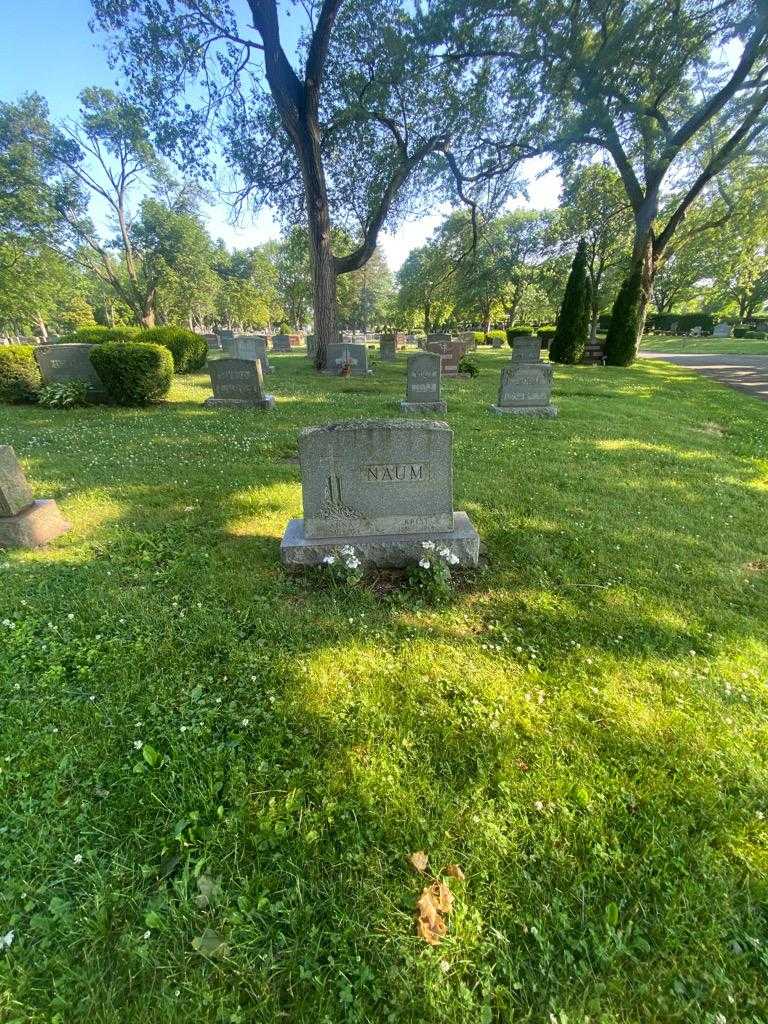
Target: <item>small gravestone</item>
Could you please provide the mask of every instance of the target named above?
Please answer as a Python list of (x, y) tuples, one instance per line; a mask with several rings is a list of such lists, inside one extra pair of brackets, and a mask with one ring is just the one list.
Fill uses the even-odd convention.
[(502, 368), (499, 393), (497, 403), (491, 406), (492, 411), (498, 414), (549, 417), (556, 417), (558, 409), (550, 402), (553, 382), (553, 364), (540, 362), (536, 363), (513, 362)]
[(222, 342), (218, 334), (211, 333), (205, 333), (203, 336), (207, 344), (209, 351), (218, 351), (222, 349)]
[(317, 565), (346, 545), (352, 545), (359, 560), (370, 565), (399, 567), (416, 562), (425, 555), (424, 542), (430, 541), (446, 548), (464, 565), (478, 565), (479, 537), (465, 512), (453, 512), (452, 455), (453, 434), (448, 424), (430, 420), (402, 420), (353, 421), (308, 428), (300, 433), (299, 442), (304, 518), (290, 520), (281, 543), (281, 558), (285, 565)]
[(25, 476), (12, 447), (3, 444), (0, 448), (0, 548), (31, 548), (47, 543), (70, 529), (70, 524), (61, 516), (55, 501), (48, 499), (34, 500)]
[(258, 335), (239, 335), (232, 339), (227, 339), (223, 345), (223, 349), (230, 358), (260, 362), (263, 375), (272, 372), (267, 353), (267, 337)]
[(580, 363), (584, 365), (604, 365), (606, 360), (605, 350), (601, 342), (596, 338), (587, 341)]
[(96, 346), (92, 344), (72, 343), (38, 345), (35, 355), (44, 383), (58, 383), (81, 380), (86, 382), (94, 397), (107, 398), (106, 389), (90, 360), (90, 353)]
[(396, 362), (397, 349), (395, 335), (382, 335), (380, 341), (380, 346), (379, 351), (380, 357), (383, 362)]
[(733, 328), (731, 324), (727, 323), (718, 323), (713, 330), (713, 336), (718, 337), (731, 337)]
[(325, 374), (341, 375), (343, 367), (348, 366), (351, 376), (366, 376), (371, 372), (368, 367), (368, 350), (366, 344), (349, 342), (331, 343), (327, 348), (327, 356)]
[(292, 349), (300, 347), (301, 339), (298, 334), (281, 334), (273, 336), (273, 350), (278, 353), (286, 353), (292, 351)]
[(234, 339), (236, 335), (235, 331), (230, 329), (223, 329), (218, 331), (218, 337), (223, 344), (225, 341)]
[(275, 408), (275, 398), (264, 393), (261, 363), (257, 360), (227, 358), (208, 361), (213, 396), (203, 403), (208, 407), (220, 407), (249, 408), (271, 410)]
[(513, 348), (511, 358), (511, 362), (516, 363), (540, 363), (541, 341), (537, 336), (527, 335), (529, 336), (515, 336), (513, 340)]
[(441, 375), (441, 356), (437, 353), (425, 352), (408, 356), (407, 365), (406, 398), (400, 405), (402, 412), (418, 412), (429, 411), (445, 413), (447, 409), (447, 403), (441, 399), (440, 391)]
[(458, 364), (466, 353), (467, 347), (465, 343), (457, 340), (435, 340), (436, 336), (430, 335), (425, 346), (425, 351), (437, 353), (441, 356), (441, 371), (443, 376), (455, 377), (459, 374)]

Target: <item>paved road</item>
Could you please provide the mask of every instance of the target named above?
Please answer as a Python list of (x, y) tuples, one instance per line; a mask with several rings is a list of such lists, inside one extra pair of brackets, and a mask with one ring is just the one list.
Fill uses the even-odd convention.
[(640, 354), (644, 357), (668, 361), (680, 366), (692, 369), (719, 382), (768, 402), (768, 355), (705, 355), (656, 353), (645, 351)]

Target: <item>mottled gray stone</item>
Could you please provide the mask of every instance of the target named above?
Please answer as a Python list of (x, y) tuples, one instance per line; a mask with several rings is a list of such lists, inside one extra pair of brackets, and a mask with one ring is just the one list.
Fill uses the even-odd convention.
[(315, 334), (308, 334), (306, 337), (306, 354), (308, 358), (314, 359), (317, 347), (316, 336)]
[(8, 517), (0, 517), (0, 548), (31, 548), (43, 545), (66, 532), (71, 528), (69, 523), (62, 517), (55, 501), (48, 499), (39, 499), (16, 515)]
[(718, 323), (713, 330), (713, 336), (718, 337), (731, 337), (733, 329), (731, 324), (725, 323)]
[(14, 450), (10, 445), (0, 445), (0, 517), (14, 516), (33, 503), (33, 495)]
[(528, 335), (526, 336), (517, 336), (513, 338), (513, 348), (511, 358), (511, 362), (515, 363), (530, 364), (536, 364), (540, 363), (541, 341), (537, 336)]
[(205, 333), (203, 336), (207, 344), (209, 352), (221, 351), (222, 347), (222, 342), (218, 334), (211, 333)]
[(464, 564), (477, 565), (480, 539), (465, 514), (453, 511), (452, 464), (452, 432), (445, 422), (403, 419), (379, 421), (350, 421), (302, 430), (299, 440), (304, 518), (289, 522), (281, 547), (282, 562), (289, 565), (313, 565), (346, 544), (351, 544), (362, 561), (381, 566), (401, 566), (422, 557), (424, 541), (432, 540), (446, 547)]
[(35, 356), (43, 378), (46, 383), (56, 383), (77, 380), (85, 380), (93, 393), (100, 396), (106, 396), (106, 389), (90, 360), (90, 353), (96, 346), (91, 344), (67, 343), (63, 344), (40, 345), (36, 347)]
[(551, 395), (553, 380), (553, 364), (541, 363), (511, 363), (502, 368), (498, 401), (490, 407), (495, 413), (504, 414), (538, 416), (557, 416), (557, 408), (551, 404)]
[(437, 336), (429, 335), (425, 347), (425, 351), (437, 353), (441, 356), (441, 371), (443, 376), (458, 377), (458, 364), (467, 351), (467, 344), (457, 340), (436, 340)]
[(223, 344), (226, 340), (231, 340), (236, 337), (236, 333), (230, 329), (223, 329), (218, 332), (219, 338)]
[(279, 353), (286, 353), (290, 352), (295, 348), (300, 347), (301, 340), (298, 334), (283, 334), (281, 335), (274, 335), (272, 339), (274, 352)]
[(270, 410), (275, 407), (274, 396), (264, 394), (261, 365), (258, 360), (224, 358), (208, 361), (208, 367), (211, 378), (211, 384), (214, 394), (203, 403), (208, 407), (256, 408)]
[(380, 357), (383, 362), (395, 362), (397, 351), (395, 335), (383, 335), (380, 340), (379, 347), (379, 353)]
[(368, 350), (366, 345), (361, 343), (341, 342), (328, 345), (325, 373), (339, 375), (343, 366), (348, 363), (351, 368), (350, 372), (352, 376), (364, 376), (370, 373), (368, 365)]
[(453, 513), (453, 529), (448, 532), (431, 532), (411, 535), (401, 534), (368, 536), (362, 537), (358, 535), (340, 536), (329, 540), (305, 538), (302, 519), (289, 520), (281, 545), (281, 559), (286, 566), (312, 566), (320, 564), (326, 556), (337, 554), (342, 547), (349, 545), (353, 547), (356, 555), (364, 564), (379, 567), (401, 568), (418, 562), (425, 554), (422, 544), (426, 540), (432, 540), (441, 547), (446, 547), (459, 561), (461, 566), (477, 566), (479, 557), (479, 536), (467, 514), (461, 511)]
[(439, 353), (423, 352), (409, 356), (407, 362), (406, 397), (401, 404), (401, 411), (413, 412), (428, 411), (445, 412), (448, 406), (441, 398), (441, 357)]
[(223, 349), (230, 358), (243, 360), (256, 361), (260, 363), (263, 375), (272, 372), (272, 368), (269, 362), (267, 351), (268, 340), (265, 336), (257, 335), (239, 335), (232, 339), (227, 339), (223, 344)]
[(447, 333), (431, 333), (426, 335), (426, 342), (436, 342), (438, 343), (449, 342), (453, 340), (452, 335)]

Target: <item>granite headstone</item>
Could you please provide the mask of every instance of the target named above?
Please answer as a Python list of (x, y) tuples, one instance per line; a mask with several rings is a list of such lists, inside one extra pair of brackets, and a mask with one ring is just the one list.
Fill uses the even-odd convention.
[(437, 353), (441, 356), (441, 371), (443, 376), (456, 377), (459, 372), (458, 367), (460, 361), (466, 353), (467, 347), (466, 343), (456, 340), (437, 340), (434, 335), (428, 337), (425, 347), (425, 351)]
[(106, 397), (106, 389), (90, 360), (90, 353), (96, 346), (92, 344), (72, 343), (37, 345), (35, 356), (45, 383), (55, 383), (82, 380), (86, 382), (94, 396)]
[(466, 513), (453, 511), (452, 431), (446, 423), (424, 420), (359, 421), (307, 428), (300, 433), (299, 442), (304, 518), (289, 521), (281, 546), (281, 558), (286, 565), (314, 565), (350, 544), (362, 562), (380, 566), (402, 566), (417, 561), (425, 555), (424, 542), (433, 542), (446, 548), (463, 565), (477, 565), (480, 540)]
[(260, 363), (263, 375), (272, 372), (267, 353), (267, 337), (259, 335), (239, 335), (232, 339), (227, 339), (223, 345), (223, 349), (229, 357), (236, 359), (255, 361)]
[(713, 330), (713, 336), (718, 337), (731, 337), (732, 335), (733, 328), (731, 324), (723, 322), (716, 325)]
[(345, 365), (349, 365), (351, 376), (366, 376), (371, 372), (368, 367), (368, 350), (366, 344), (349, 342), (331, 343), (327, 348), (327, 357), (325, 373), (339, 375)]
[(550, 402), (553, 383), (553, 367), (551, 363), (535, 363), (513, 362), (502, 368), (499, 393), (497, 403), (491, 406), (492, 411), (499, 414), (555, 417), (558, 409)]
[(406, 397), (401, 403), (401, 410), (405, 412), (414, 412), (431, 411), (445, 413), (448, 405), (441, 398), (441, 358), (440, 353), (424, 352), (409, 356), (407, 362)]
[(227, 358), (208, 361), (208, 368), (210, 373), (213, 396), (207, 399), (203, 405), (210, 407), (252, 408), (268, 410), (275, 409), (275, 397), (264, 393), (261, 363), (257, 360)]

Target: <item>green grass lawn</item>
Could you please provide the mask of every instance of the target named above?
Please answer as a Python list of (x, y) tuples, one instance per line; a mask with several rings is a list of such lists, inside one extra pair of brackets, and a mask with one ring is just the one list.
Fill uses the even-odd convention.
[(768, 341), (732, 338), (716, 338), (712, 337), (694, 338), (650, 335), (643, 339), (642, 350), (664, 353), (768, 355)]
[[(354, 589), (331, 589), (317, 575), (288, 577), (278, 563), (283, 525), (301, 509), (296, 440), (300, 427), (344, 418), (394, 416), (404, 391), (404, 357), (364, 380), (317, 378), (302, 355), (275, 356), (268, 384), (279, 400), (274, 414), (206, 410), (207, 378), (177, 379), (168, 403), (146, 410), (0, 407), (0, 441), (13, 443), (39, 496), (55, 497), (74, 529), (48, 549), (0, 555), (0, 946), (0, 1018), (3, 1024), (220, 1022), (308, 1024), (587, 1024), (764, 1024), (768, 1019), (768, 430), (766, 405), (674, 366), (644, 361), (631, 368), (556, 368), (557, 421), (495, 417), (488, 411), (507, 352), (481, 352), (478, 379), (444, 384), (455, 441), (456, 508), (468, 510), (487, 547), (487, 567), (464, 581), (452, 602), (431, 608), (377, 580)], [(458, 862), (467, 879), (451, 881), (456, 907), (443, 944), (429, 948), (414, 932), (413, 907), (425, 882), (405, 862), (413, 850), (426, 850), (433, 871)]]

